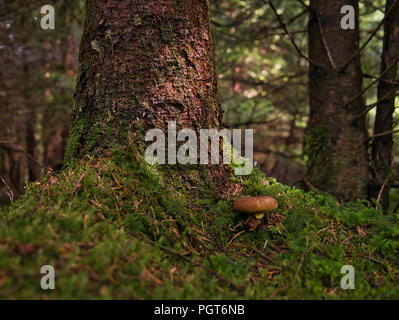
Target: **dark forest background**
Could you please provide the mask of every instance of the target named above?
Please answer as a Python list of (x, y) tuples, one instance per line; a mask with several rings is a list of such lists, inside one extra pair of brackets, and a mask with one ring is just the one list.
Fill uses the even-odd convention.
[[(307, 124), (309, 119), (309, 84), (308, 75), (309, 61), (300, 54), (306, 56), (308, 51), (308, 3), (298, 0), (274, 1), (274, 10), (267, 1), (253, 0), (220, 0), (211, 2), (211, 19), (215, 46), (216, 68), (219, 86), (219, 98), (224, 114), (223, 118), (224, 126), (231, 128), (254, 128), (254, 148), (256, 165), (268, 176), (275, 177), (286, 185), (302, 184), (310, 189), (315, 186), (310, 182), (302, 182), (307, 170), (306, 164), (308, 159), (304, 151)], [(62, 166), (74, 100), (73, 96), (78, 68), (78, 54), (84, 16), (84, 1), (47, 1), (56, 7), (56, 30), (42, 30), (40, 26), (42, 1), (4, 1), (0, 2), (0, 173), (0, 196), (3, 204), (10, 203), (10, 193), (15, 199), (24, 193), (24, 187), (27, 182), (34, 181), (50, 170), (59, 170)], [(361, 61), (364, 93), (362, 97), (366, 106), (372, 106), (366, 116), (368, 136), (373, 136), (376, 111), (378, 77), (381, 73), (381, 58), (384, 36), (384, 27), (379, 25), (384, 17), (386, 0), (361, 0), (360, 4), (359, 25), (361, 44), (373, 36), (361, 54)], [(390, 206), (393, 211), (399, 200), (395, 187), (399, 179), (398, 170), (399, 147), (394, 135), (392, 170), (389, 177), (391, 199)], [(398, 126), (398, 112), (394, 109), (392, 131)], [(391, 85), (398, 86), (398, 81), (393, 81)]]

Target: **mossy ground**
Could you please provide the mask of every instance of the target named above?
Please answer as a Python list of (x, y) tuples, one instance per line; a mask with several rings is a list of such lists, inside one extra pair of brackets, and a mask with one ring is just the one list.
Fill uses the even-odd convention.
[[(132, 153), (113, 152), (109, 157), (86, 158), (69, 166), (60, 173), (48, 175), (38, 182), (29, 185), (25, 196), (11, 206), (3, 209), (0, 216), (0, 298), (13, 299), (108, 299), (312, 299), (399, 299), (398, 216), (384, 216), (368, 204), (360, 201), (342, 204), (328, 194), (306, 193), (298, 189), (287, 187), (256, 172), (245, 178), (233, 178), (243, 186), (242, 191), (227, 199), (220, 199), (213, 190), (212, 179), (196, 168), (172, 168), (164, 166), (150, 166)], [(245, 230), (243, 223), (245, 217), (232, 210), (232, 201), (241, 194), (258, 195), (270, 194), (279, 201), (279, 209), (267, 217), (263, 226), (251, 232)], [(42, 290), (40, 286), (41, 266), (54, 265), (56, 273), (55, 290)], [(344, 290), (340, 288), (341, 267), (348, 264), (355, 268), (355, 290)], [(178, 170), (185, 170), (183, 174), (170, 174)]]

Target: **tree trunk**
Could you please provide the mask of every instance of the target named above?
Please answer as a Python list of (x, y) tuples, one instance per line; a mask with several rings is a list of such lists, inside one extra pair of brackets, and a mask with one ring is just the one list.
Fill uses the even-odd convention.
[[(358, 117), (364, 110), (364, 105), (360, 93), (362, 89), (362, 76), (359, 54), (344, 68), (359, 47), (358, 6), (358, 0), (336, 0), (332, 1), (318, 0), (310, 1), (311, 10), (308, 29), (309, 33), (309, 58), (312, 62), (309, 69), (310, 91), (310, 114), (306, 137), (305, 152), (307, 157), (308, 177), (314, 186), (321, 190), (329, 192), (344, 200), (367, 197), (368, 172), (367, 135), (365, 117)], [(345, 5), (350, 5), (354, 7), (356, 12), (356, 28), (347, 30), (341, 29), (341, 8)]]
[[(381, 60), (381, 74), (385, 72), (387, 69), (391, 68), (380, 80), (378, 86), (378, 101), (374, 129), (374, 135), (387, 132), (393, 130), (393, 114), (395, 106), (395, 95), (399, 86), (395, 84), (397, 73), (397, 60), (399, 56), (399, 5), (385, 21), (384, 30), (383, 48)], [(372, 198), (377, 199), (381, 190), (380, 199), (384, 212), (387, 212), (389, 205), (389, 188), (388, 184), (391, 173), (393, 138), (392, 133), (373, 138), (372, 149), (372, 180), (370, 184), (369, 195)], [(386, 13), (395, 4), (395, 0), (386, 0)]]
[(116, 144), (123, 145), (144, 139), (137, 134), (151, 128), (159, 128), (166, 131), (168, 121), (176, 121), (178, 129), (184, 127), (196, 129), (205, 128), (218, 128), (221, 122), (221, 112), (217, 97), (217, 85), (214, 67), (214, 58), (212, 38), (210, 33), (209, 6), (208, 0), (177, 0), (149, 1), (145, 0), (117, 1), (87, 0), (86, 5), (87, 15), (80, 50), (80, 67), (76, 92), (76, 105), (66, 157), (66, 163), (89, 152), (97, 153)]
[(40, 167), (35, 160), (37, 156), (37, 143), (35, 135), (37, 135), (37, 112), (34, 100), (32, 96), (32, 87), (30, 79), (31, 71), (29, 65), (25, 63), (26, 59), (26, 55), (24, 53), (24, 59), (23, 74), (25, 78), (26, 83), (25, 88), (23, 95), (24, 106), (25, 112), (24, 118), (25, 124), (25, 138), (23, 143), (25, 146), (27, 166), (27, 177), (29, 182), (37, 180), (40, 176)]

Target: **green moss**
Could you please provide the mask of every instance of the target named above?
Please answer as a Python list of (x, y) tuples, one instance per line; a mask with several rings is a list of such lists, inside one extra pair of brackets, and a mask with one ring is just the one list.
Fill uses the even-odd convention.
[[(333, 190), (336, 183), (335, 178), (339, 170), (340, 166), (335, 163), (336, 167), (333, 167), (328, 159), (333, 151), (333, 146), (327, 135), (327, 130), (326, 125), (322, 124), (306, 133), (305, 137), (304, 152), (308, 173), (316, 180), (315, 183), (324, 190)], [(316, 176), (318, 175), (320, 176), (318, 182)], [(329, 185), (325, 186), (326, 180)], [(328, 180), (324, 178), (328, 176)]]
[(310, 169), (314, 167), (319, 163), (322, 163), (330, 144), (327, 137), (327, 130), (325, 125), (321, 125), (308, 132), (305, 138), (305, 143), (304, 152), (307, 162), (308, 166)]
[[(278, 298), (303, 299), (334, 299), (345, 298), (354, 299), (399, 298), (398, 278), (399, 274), (399, 225), (397, 216), (384, 216), (364, 202), (357, 201), (341, 205), (330, 194), (306, 193), (299, 189), (288, 187), (264, 176), (256, 170), (248, 177), (232, 177), (233, 182), (241, 183), (243, 190), (231, 198), (221, 199), (215, 193), (213, 178), (200, 166), (165, 166), (147, 165), (132, 145), (131, 150), (114, 150), (108, 158), (88, 156), (64, 169), (61, 173), (48, 175), (38, 182), (28, 185), (26, 195), (10, 207), (0, 211), (0, 298), (37, 298), (88, 299), (95, 298), (194, 299)], [(280, 204), (277, 211), (266, 216), (263, 227), (249, 233), (243, 227), (244, 216), (232, 210), (233, 200), (240, 195), (273, 195)], [(40, 269), (45, 263), (56, 267), (56, 289), (51, 291), (40, 290)], [(340, 268), (347, 264), (353, 265), (356, 272), (356, 289), (348, 291), (340, 289)]]
[(161, 35), (163, 41), (166, 42), (170, 42), (173, 40), (173, 36), (174, 34), (172, 28), (169, 24), (168, 22), (163, 22), (162, 20), (162, 23), (160, 27)]
[(85, 119), (84, 118), (80, 118), (76, 120), (75, 119), (75, 123), (72, 126), (70, 131), (70, 135), (68, 141), (66, 151), (64, 163), (66, 165), (68, 165), (72, 163), (76, 160), (76, 156), (79, 152), (79, 148), (81, 147), (81, 140), (84, 133), (86, 129)]

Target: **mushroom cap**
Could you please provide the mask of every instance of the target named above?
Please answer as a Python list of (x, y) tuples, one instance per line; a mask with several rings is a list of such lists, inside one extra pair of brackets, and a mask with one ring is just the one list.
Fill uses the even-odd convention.
[(241, 212), (245, 212), (249, 214), (253, 214), (268, 211), (274, 210), (278, 207), (278, 203), (276, 199), (272, 197), (268, 196), (257, 196), (255, 197), (245, 196), (239, 198), (235, 200), (233, 208), (237, 211)]

